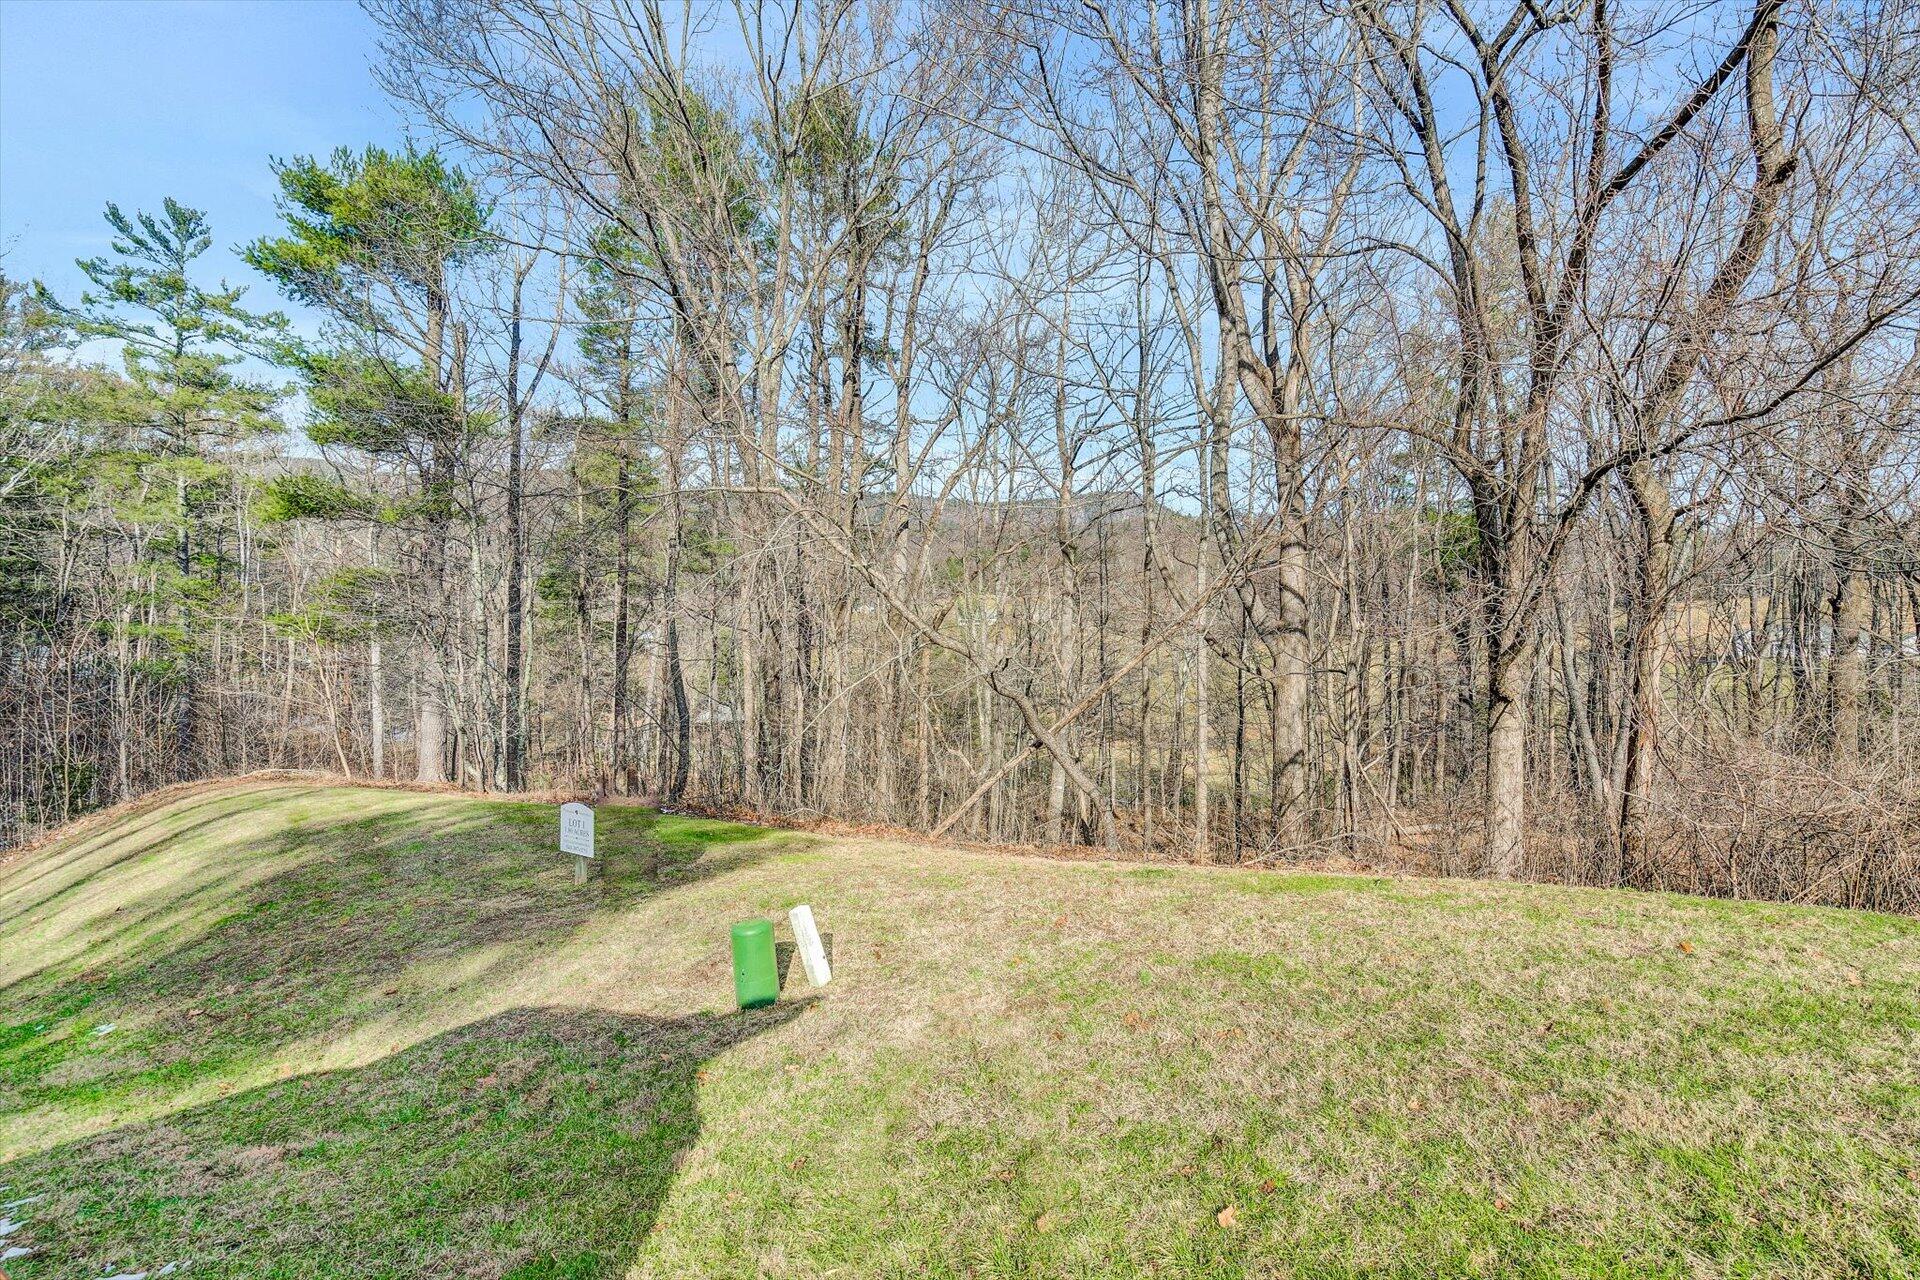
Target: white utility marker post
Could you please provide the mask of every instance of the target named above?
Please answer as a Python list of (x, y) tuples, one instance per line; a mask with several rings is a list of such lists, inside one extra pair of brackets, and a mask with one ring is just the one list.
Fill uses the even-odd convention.
[(825, 986), (830, 980), (830, 966), (810, 906), (803, 904), (790, 909), (789, 917), (799, 953), (806, 973), (811, 984), (816, 987)]
[(597, 857), (595, 849), (594, 810), (588, 805), (570, 801), (560, 807), (560, 851), (574, 855), (574, 880), (577, 885), (585, 885), (591, 874)]

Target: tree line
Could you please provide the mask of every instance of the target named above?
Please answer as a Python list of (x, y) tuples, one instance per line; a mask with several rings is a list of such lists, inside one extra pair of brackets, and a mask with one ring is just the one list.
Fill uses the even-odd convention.
[(843, 0), (722, 8), (592, 0), (369, 0), (382, 39), (375, 71), (421, 142), (273, 160), (281, 222), (240, 254), (296, 321), (200, 269), (214, 233), (187, 204), (107, 216), (115, 239), (76, 298), (6, 282), (0, 348), (0, 779), (6, 841), (166, 783), (273, 765), (509, 791), (554, 786), (963, 837), (1241, 863), (1316, 859), (1912, 909), (1920, 906), (1920, 520), (1915, 510), (1920, 294), (1920, 43), (1903, 6), (1586, 0), (963, 0), (935, 7)]

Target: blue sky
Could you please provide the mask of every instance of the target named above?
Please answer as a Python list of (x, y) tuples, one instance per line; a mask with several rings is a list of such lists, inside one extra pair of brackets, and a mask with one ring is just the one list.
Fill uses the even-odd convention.
[(335, 145), (400, 141), (403, 124), (373, 83), (368, 64), (376, 52), (372, 24), (350, 0), (0, 0), (0, 248), (8, 276), (42, 278), (63, 298), (74, 298), (84, 282), (72, 260), (107, 251), (109, 235), (101, 214), (110, 199), (126, 210), (157, 208), (165, 195), (208, 212), (216, 243), (205, 259), (207, 275), (250, 284), (248, 301), (264, 310), (284, 303), (232, 255), (233, 246), (272, 230), (275, 220), (270, 157), (329, 152)]

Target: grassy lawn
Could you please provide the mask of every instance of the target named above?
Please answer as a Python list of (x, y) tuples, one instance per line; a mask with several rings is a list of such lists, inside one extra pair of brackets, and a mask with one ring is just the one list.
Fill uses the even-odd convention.
[[(1174, 1276), (1900, 1276), (1920, 1274), (1920, 920), (1549, 887), (1053, 862), (797, 835), (609, 807), (598, 818), (608, 875), (580, 889), (554, 846), (554, 808), (393, 791), (258, 782), (211, 789), (0, 866), (0, 1206), (0, 1246), (32, 1250), (0, 1265), (16, 1280), (182, 1270), (191, 1277)], [(831, 936), (835, 982), (815, 995), (793, 965), (782, 1004), (750, 1015), (733, 1012), (726, 926), (806, 900)]]

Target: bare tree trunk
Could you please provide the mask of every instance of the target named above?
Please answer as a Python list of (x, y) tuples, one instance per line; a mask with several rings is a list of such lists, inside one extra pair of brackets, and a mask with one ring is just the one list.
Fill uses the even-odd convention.
[(1517, 878), (1524, 870), (1525, 828), (1526, 737), (1532, 669), (1530, 646), (1523, 643), (1500, 649), (1490, 642), (1487, 667), (1488, 721), (1486, 754), (1486, 840), (1485, 863), (1490, 874), (1499, 879)]
[[(629, 695), (632, 642), (630, 612), (632, 548), (631, 544), (632, 486), (628, 442), (623, 438), (617, 446), (615, 510), (615, 573), (613, 613), (613, 650), (610, 739), (610, 767), (622, 793), (632, 795), (637, 789), (637, 775), (632, 752)], [(626, 412), (623, 394), (622, 421)]]
[(671, 519), (663, 586), (666, 680), (663, 719), (672, 726), (673, 759), (665, 779), (664, 798), (678, 802), (686, 793), (691, 769), (691, 716), (681, 653), (679, 583), (684, 532), (684, 513), (682, 501), (681, 444), (677, 428), (672, 426), (667, 444), (668, 500)]
[(447, 780), (444, 755), (447, 738), (447, 726), (444, 703), (432, 686), (432, 675), (422, 671), (416, 678), (417, 717), (416, 722), (416, 746), (419, 753), (415, 780), (422, 783), (441, 783)]
[(507, 385), (509, 450), (505, 500), (505, 537), (508, 545), (505, 590), (503, 677), (505, 682), (504, 715), (504, 785), (510, 792), (526, 789), (526, 741), (524, 697), (525, 672), (523, 649), (525, 555), (524, 506), (524, 433), (523, 410), (518, 391), (522, 325), (520, 310), (520, 284), (524, 275), (516, 281), (509, 339)]
[(1871, 591), (1851, 525), (1857, 522), (1843, 513), (1836, 545), (1834, 594), (1832, 598), (1833, 646), (1829, 678), (1831, 750), (1835, 762), (1850, 763), (1856, 758), (1861, 746), (1862, 706), (1865, 689), (1865, 660), (1863, 650), (1869, 631)]
[(384, 688), (385, 676), (381, 641), (376, 633), (368, 642), (369, 717), (371, 776), (377, 780), (386, 778), (385, 747), (386, 730), (384, 706)]
[[(1193, 652), (1195, 689), (1194, 708), (1194, 791), (1195, 817), (1193, 831), (1193, 856), (1198, 862), (1212, 862), (1211, 837), (1209, 826), (1210, 795), (1208, 774), (1211, 754), (1208, 649), (1206, 614), (1204, 610), (1195, 622)], [(1206, 570), (1206, 543), (1204, 537), (1196, 548), (1196, 599), (1207, 595)]]
[(1618, 882), (1635, 883), (1648, 864), (1650, 833), (1650, 793), (1657, 757), (1662, 706), (1661, 682), (1666, 650), (1666, 616), (1672, 585), (1675, 515), (1667, 491), (1647, 461), (1639, 461), (1624, 469), (1623, 476), (1633, 511), (1634, 534), (1638, 538), (1635, 595), (1629, 610), (1627, 646), (1627, 690), (1624, 706), (1624, 773), (1618, 795)]
[(1307, 756), (1310, 667), (1307, 594), (1309, 564), (1303, 517), (1297, 511), (1281, 516), (1285, 523), (1280, 535), (1274, 580), (1280, 596), (1275, 652), (1272, 745), (1276, 757), (1275, 792), (1272, 801), (1276, 841), (1283, 847), (1297, 847), (1305, 843), (1308, 790)]
[(1067, 786), (1067, 776), (1059, 760), (1053, 760), (1050, 767), (1047, 808), (1046, 842), (1050, 845), (1058, 845), (1062, 842)]

